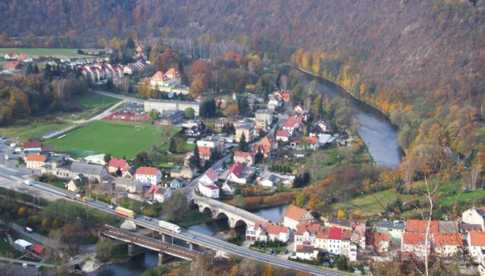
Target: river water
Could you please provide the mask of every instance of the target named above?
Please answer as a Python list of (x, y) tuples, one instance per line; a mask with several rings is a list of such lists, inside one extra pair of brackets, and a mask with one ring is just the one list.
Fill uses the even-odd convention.
[[(391, 123), (386, 116), (375, 109), (355, 99), (340, 87), (328, 81), (321, 79), (317, 79), (318, 84), (317, 89), (322, 93), (332, 98), (337, 97), (344, 97), (351, 100), (354, 117), (358, 123), (358, 132), (365, 143), (376, 165), (390, 168), (394, 168), (399, 166), (401, 159), (401, 150), (398, 142), (397, 129)], [(306, 79), (309, 82), (317, 78), (308, 75)]]
[[(397, 131), (385, 116), (374, 109), (354, 99), (339, 87), (332, 83), (324, 80), (318, 80), (318, 90), (331, 97), (345, 97), (351, 99), (353, 112), (359, 126), (357, 131), (367, 146), (372, 157), (378, 166), (393, 168), (399, 166), (401, 158), (401, 151), (397, 139)], [(158, 255), (152, 252), (148, 252), (144, 254), (136, 257), (125, 263), (119, 264), (112, 264), (104, 266), (99, 270), (88, 275), (92, 276), (123, 276), (140, 275), (145, 270), (156, 266)], [(279, 222), (282, 218), (287, 205), (254, 211), (254, 213), (274, 222)], [(223, 226), (217, 223), (207, 223), (190, 227), (188, 229), (210, 235), (214, 235), (219, 232), (228, 230), (228, 226)], [(308, 77), (308, 81), (316, 79), (313, 77)]]

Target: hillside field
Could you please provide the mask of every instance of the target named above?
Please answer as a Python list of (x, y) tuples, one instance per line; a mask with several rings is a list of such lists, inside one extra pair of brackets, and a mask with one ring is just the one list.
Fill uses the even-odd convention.
[(168, 147), (169, 138), (176, 130), (171, 129), (169, 134), (164, 133), (164, 128), (159, 127), (148, 124), (133, 124), (116, 122), (96, 121), (84, 127), (75, 130), (60, 138), (55, 138), (47, 141), (46, 144), (50, 146), (56, 151), (69, 153), (75, 157), (81, 157), (93, 154), (108, 153), (114, 156), (120, 157), (133, 158), (138, 153), (145, 150), (149, 150), (153, 146), (160, 146), (164, 148)]
[(28, 55), (30, 57), (37, 57), (42, 56), (46, 57), (48, 56), (62, 58), (84, 57), (86, 55), (81, 55), (77, 53), (77, 49), (61, 48), (0, 48), (0, 55), (3, 59), (3, 57), (6, 53), (15, 52), (19, 54), (23, 53)]

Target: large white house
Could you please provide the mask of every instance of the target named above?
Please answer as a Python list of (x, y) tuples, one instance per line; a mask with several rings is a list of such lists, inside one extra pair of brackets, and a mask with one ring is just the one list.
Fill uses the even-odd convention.
[(135, 175), (135, 180), (145, 185), (157, 185), (161, 180), (161, 173), (159, 169), (151, 167), (140, 167), (136, 170)]
[(284, 226), (271, 223), (258, 223), (253, 226), (248, 226), (246, 232), (246, 240), (266, 242), (271, 241), (279, 241), (284, 243), (288, 242), (290, 234), (290, 229)]
[(210, 184), (202, 182), (199, 181), (198, 185), (198, 189), (201, 194), (206, 197), (213, 198), (219, 198), (220, 196), (220, 189), (217, 185), (213, 184)]

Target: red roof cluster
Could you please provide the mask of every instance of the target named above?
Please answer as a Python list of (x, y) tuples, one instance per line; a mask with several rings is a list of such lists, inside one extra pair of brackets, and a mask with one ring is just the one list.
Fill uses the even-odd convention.
[(36, 140), (32, 140), (30, 141), (25, 143), (23, 146), (24, 149), (39, 148), (43, 147), (42, 146), (41, 142), (40, 142)]
[(276, 137), (284, 137), (288, 138), (290, 136), (288, 132), (288, 131), (280, 129), (281, 130), (277, 130), (276, 135)]
[(284, 216), (297, 221), (301, 221), (307, 218), (311, 218), (311, 214), (306, 210), (302, 208), (298, 207), (294, 205), (290, 205), (287, 209), (285, 214), (286, 215)]
[(25, 157), (25, 161), (28, 162), (45, 162), (47, 159), (47, 157), (43, 155), (39, 154), (30, 154)]
[(463, 244), (463, 238), (462, 234), (458, 233), (450, 233), (448, 234), (434, 234), (433, 237), (433, 242), (435, 246), (448, 246), (446, 245), (453, 246), (462, 246)]
[(256, 228), (260, 227), (261, 228), (268, 234), (277, 235), (281, 233), (289, 233), (289, 228), (288, 228), (284, 226), (271, 223), (267, 222), (263, 223), (258, 223), (256, 224)]
[(136, 170), (136, 174), (139, 175), (152, 175), (152, 176), (160, 174), (160, 170), (156, 168), (152, 167), (140, 167)]
[[(428, 221), (424, 220), (417, 220), (413, 219), (415, 220), (408, 220), (406, 224), (406, 228), (405, 230), (406, 232), (419, 233), (425, 233), (427, 227)], [(430, 222), (430, 233), (438, 233), (439, 231), (439, 221), (434, 220)]]
[(470, 239), (470, 243), (472, 246), (485, 247), (485, 232), (481, 231), (471, 231), (470, 233), (469, 231)]

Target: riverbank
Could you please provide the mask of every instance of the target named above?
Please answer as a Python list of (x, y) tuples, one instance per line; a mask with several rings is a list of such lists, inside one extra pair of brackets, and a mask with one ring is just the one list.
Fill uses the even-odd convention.
[(258, 211), (258, 210), (271, 208), (289, 204), (293, 201), (297, 193), (296, 191), (286, 192), (276, 193), (269, 195), (249, 196), (244, 198), (242, 202), (234, 198), (225, 202), (229, 204), (241, 208), (242, 208), (252, 212)]
[(320, 92), (330, 97), (343, 97), (351, 100), (354, 117), (358, 123), (358, 133), (366, 145), (373, 159), (378, 166), (389, 168), (397, 168), (400, 164), (404, 152), (398, 142), (398, 129), (383, 112), (368, 103), (356, 98), (342, 87), (320, 76), (315, 75), (296, 66), (295, 69), (302, 73), (309, 78), (317, 80), (319, 84), (318, 88)]

